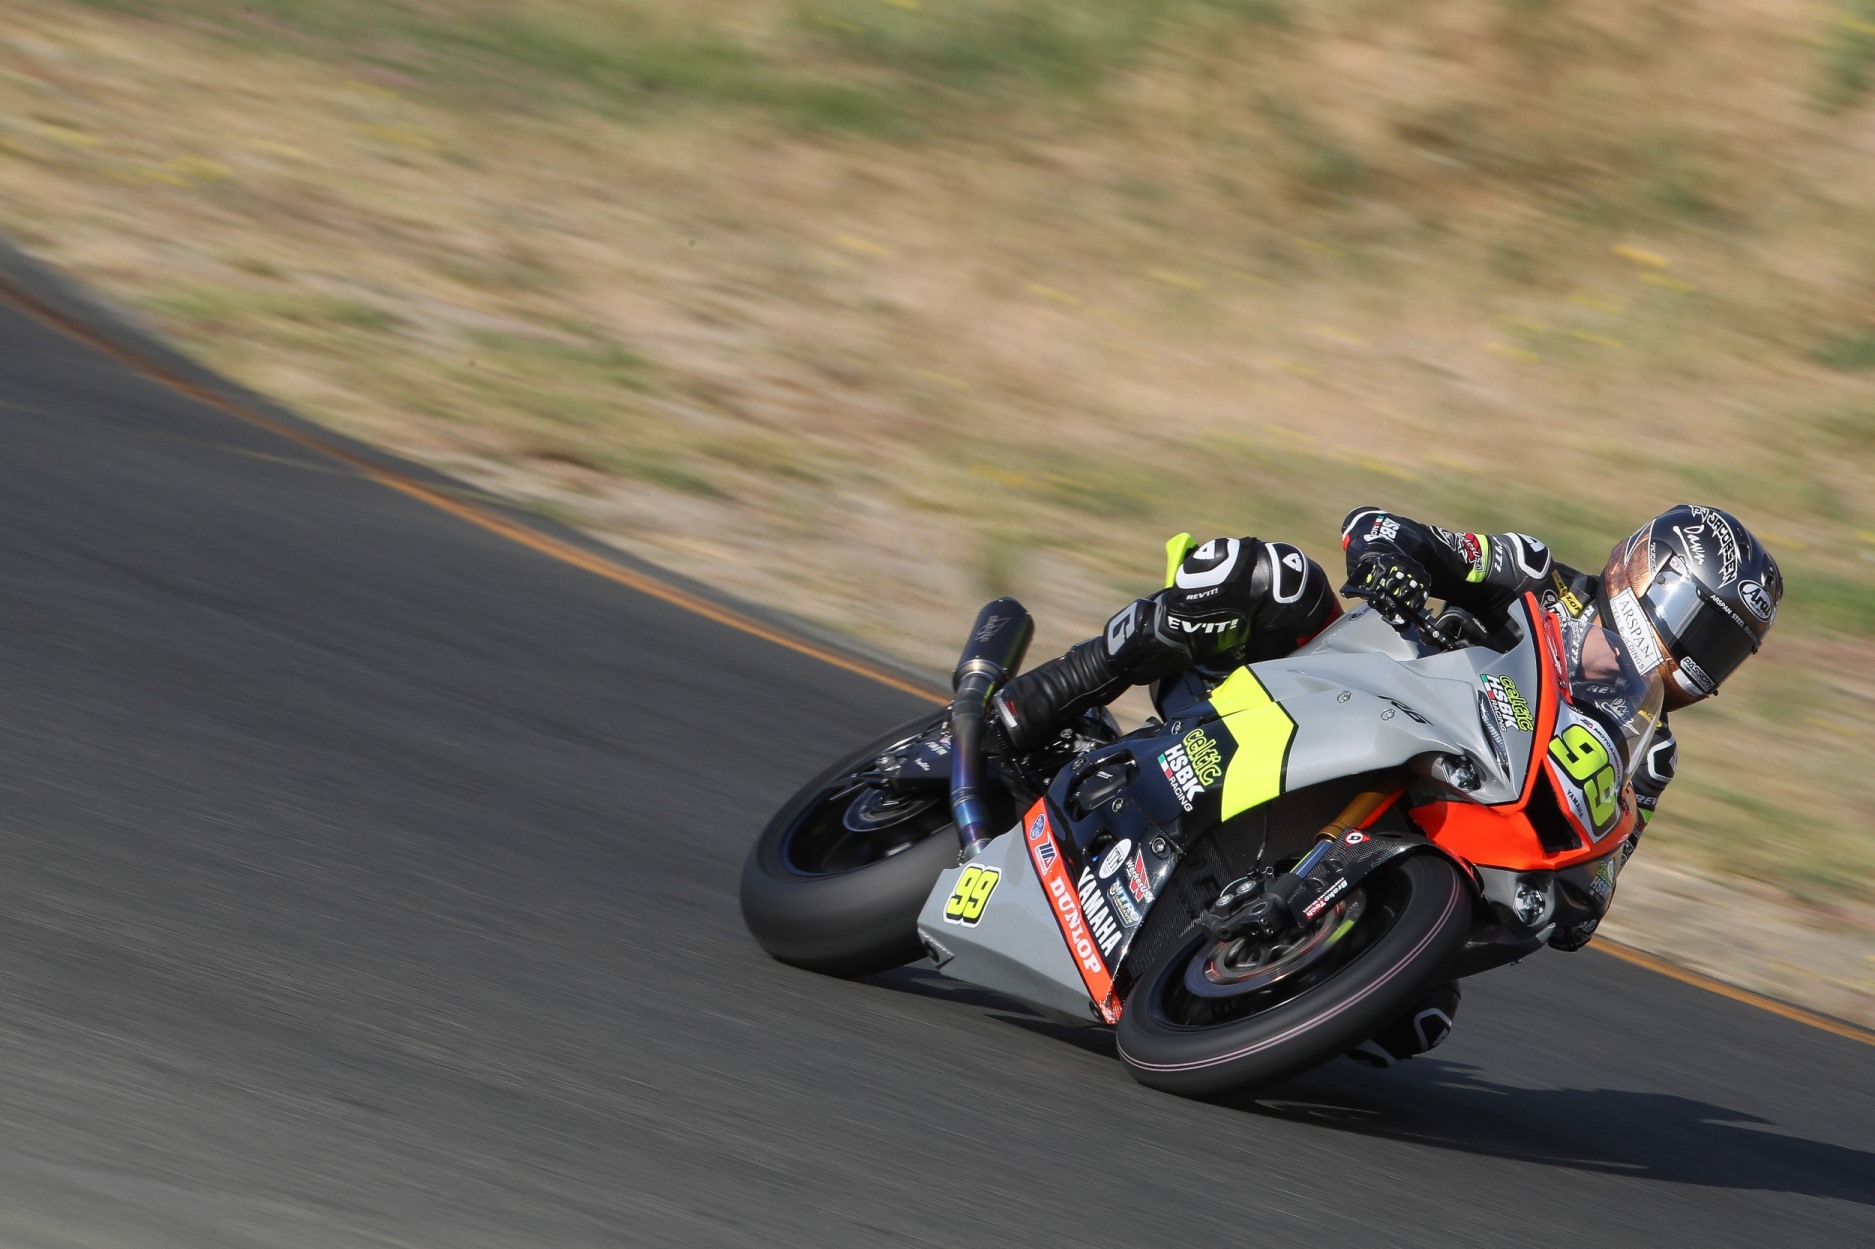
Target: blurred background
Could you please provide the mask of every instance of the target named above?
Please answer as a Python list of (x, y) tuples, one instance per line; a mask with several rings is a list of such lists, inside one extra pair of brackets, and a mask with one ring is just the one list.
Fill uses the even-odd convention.
[[(1038, 658), (1092, 633), (1116, 606), (1157, 585), (1167, 535), (1255, 534), (1297, 542), (1338, 571), (1337, 524), (1351, 505), (1375, 503), (1457, 528), (1528, 530), (1587, 568), (1646, 517), (1682, 499), (1735, 510), (1782, 559), (1790, 592), (1767, 649), (1716, 702), (1678, 718), (1683, 768), (1640, 859), (1666, 888), (1722, 891), (1797, 925), (1861, 937), (1822, 973), (1827, 1007), (1866, 1015), (1875, 983), (1875, 501), (1875, 0), (1073, 0), (0, 0), (0, 232), (105, 291), (207, 363), (339, 429), (419, 459), (730, 593), (791, 612), (917, 667), (942, 669), (982, 598), (1017, 592), (1039, 616)], [(1775, 950), (1762, 954), (1756, 984), (1795, 995)]]

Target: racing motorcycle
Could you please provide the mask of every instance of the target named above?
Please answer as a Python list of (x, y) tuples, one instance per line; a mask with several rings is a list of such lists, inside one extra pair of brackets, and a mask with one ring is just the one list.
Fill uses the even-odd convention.
[(1637, 825), (1629, 761), (1643, 759), (1661, 709), (1662, 685), (1628, 666), (1592, 700), (1571, 689), (1558, 621), (1529, 594), (1489, 626), (1452, 608), (1441, 617), (1358, 606), (1292, 655), (1209, 676), (1195, 671), (1154, 691), (1160, 716), (1125, 734), (1103, 708), (1082, 715), (1045, 748), (1025, 755), (985, 749), (987, 699), (1018, 668), (1033, 630), (1028, 612), (1007, 597), (982, 608), (955, 672), (949, 707), (889, 732), (808, 783), (770, 822), (747, 858), (741, 889), (743, 916), (756, 941), (776, 959), (837, 976), (867, 975), (928, 957), (941, 972), (1005, 994), (1049, 1015), (1115, 1026), (1118, 1055), (1144, 1085), (1208, 1098), (1275, 1083), (1356, 1048), (1444, 982), (1511, 963), (1541, 948), (1554, 931), (1601, 913)]

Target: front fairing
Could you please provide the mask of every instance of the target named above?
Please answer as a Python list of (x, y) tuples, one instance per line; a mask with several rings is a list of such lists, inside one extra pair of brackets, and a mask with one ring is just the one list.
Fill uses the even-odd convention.
[(1047, 791), (1048, 807), (1068, 853), (1090, 924), (1123, 928), (1130, 943), (1185, 848), (1218, 827), (1286, 794), (1335, 781), (1418, 768), (1431, 758), (1469, 763), (1471, 801), (1512, 803), (1521, 794), (1534, 746), (1538, 655), (1525, 627), (1508, 653), (1476, 647), (1449, 653), (1420, 648), (1370, 612), (1358, 609), (1295, 655), (1242, 667), (1163, 723), (1150, 724), (1108, 747), (1086, 753), (1059, 773)]

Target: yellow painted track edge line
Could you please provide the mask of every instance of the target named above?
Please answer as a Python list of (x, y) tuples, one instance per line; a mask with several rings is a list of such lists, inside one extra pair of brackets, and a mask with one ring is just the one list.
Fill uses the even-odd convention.
[(1875, 1031), (1759, 993), (1737, 986), (1672, 962), (1662, 957), (1602, 936), (1596, 936), (1588, 948), (1599, 950), (1610, 956), (1692, 986), (1844, 1038), (1875, 1046)]
[(377, 463), (333, 441), (277, 419), (118, 342), (9, 281), (0, 278), (0, 297), (26, 314), (82, 342), (137, 373), (236, 418), (347, 465), (369, 479), (530, 549), (726, 626), (932, 702), (944, 701), (935, 689), (848, 654), (787, 633), (720, 604), (514, 520), (484, 506), (453, 497), (451, 492)]
[[(736, 630), (932, 702), (944, 701), (936, 689), (899, 676), (884, 668), (784, 632), (690, 592), (548, 534), (377, 463), (336, 443), (274, 418), (126, 346), (5, 279), (0, 279), (0, 297), (22, 312), (87, 345), (145, 377), (227, 414), (352, 467), (369, 479), (532, 550)], [(1602, 936), (1592, 944), (1608, 955), (1687, 984), (1851, 1040), (1875, 1046), (1874, 1031), (1735, 986)]]

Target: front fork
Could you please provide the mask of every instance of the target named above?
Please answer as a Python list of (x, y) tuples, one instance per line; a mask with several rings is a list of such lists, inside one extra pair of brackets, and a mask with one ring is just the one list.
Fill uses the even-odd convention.
[(1267, 877), (1246, 877), (1226, 888), (1213, 906), (1197, 919), (1197, 925), (1221, 942), (1242, 936), (1268, 940), (1311, 923), (1327, 908), (1385, 862), (1430, 844), (1423, 836), (1370, 834), (1366, 830), (1402, 796), (1405, 786), (1364, 791), (1351, 800), (1338, 817), (1318, 831), (1313, 847), (1290, 870)]

